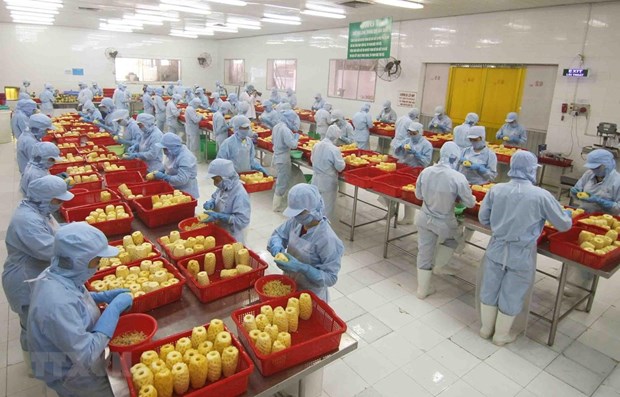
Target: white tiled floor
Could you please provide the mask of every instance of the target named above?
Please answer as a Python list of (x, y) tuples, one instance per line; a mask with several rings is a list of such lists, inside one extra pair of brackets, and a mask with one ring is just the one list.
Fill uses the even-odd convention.
[[(339, 222), (332, 225), (346, 246), (338, 283), (331, 291), (331, 304), (348, 325), (348, 332), (359, 341), (358, 350), (328, 366), (324, 372), (323, 397), (365, 397), (432, 396), (451, 397), (506, 396), (529, 397), (577, 396), (620, 397), (620, 370), (616, 367), (620, 356), (620, 277), (600, 281), (596, 302), (590, 313), (574, 312), (560, 324), (556, 345), (550, 348), (546, 344), (547, 324), (530, 316), (527, 334), (508, 346), (500, 348), (478, 336), (479, 321), (475, 306), (475, 292), (472, 287), (450, 277), (434, 277), (437, 293), (422, 301), (415, 298), (416, 280), (415, 259), (390, 248), (388, 259), (383, 258), (382, 236), (384, 221), (357, 230), (355, 241), (348, 241), (348, 229)], [(18, 343), (19, 324), (9, 309), (4, 294), (0, 294), (0, 396), (23, 397), (54, 396), (40, 382), (27, 378)], [(4, 238), (12, 210), (21, 198), (18, 189), (19, 177), (15, 165), (13, 144), (0, 145), (0, 197), (5, 205), (0, 210), (0, 240)], [(258, 193), (251, 196), (253, 213), (247, 244), (254, 250), (265, 253), (266, 242), (272, 231), (284, 218), (271, 212), (271, 193)], [(461, 268), (459, 276), (473, 281), (483, 252), (468, 246), (463, 254), (452, 259), (452, 265)], [(551, 279), (538, 275), (531, 305), (549, 311), (556, 285)], [(382, 212), (360, 204), (358, 222), (382, 217)], [(206, 164), (199, 167), (202, 202), (214, 190), (205, 180)], [(350, 200), (343, 197), (338, 202), (341, 218), (348, 220)], [(407, 237), (398, 245), (416, 253), (416, 237)], [(539, 256), (539, 265), (557, 273), (558, 263)], [(6, 258), (5, 241), (0, 241), (0, 263)], [(475, 234), (474, 238), (483, 246), (487, 243), (487, 236)], [(370, 203), (377, 203), (374, 197), (362, 194)], [(396, 233), (410, 231), (411, 227), (399, 228)], [(274, 265), (267, 272), (278, 272)]]

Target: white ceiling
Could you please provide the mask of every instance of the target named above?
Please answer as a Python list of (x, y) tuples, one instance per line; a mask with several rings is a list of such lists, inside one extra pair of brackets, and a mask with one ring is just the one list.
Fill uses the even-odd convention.
[[(395, 21), (421, 19), (521, 9), (587, 3), (579, 0), (420, 0), (424, 5), (424, 9), (412, 10), (376, 4), (372, 4), (372, 0), (357, 0), (370, 5), (357, 8), (343, 7), (346, 11), (346, 19), (332, 19), (299, 14), (299, 10), (304, 7), (306, 0), (247, 0), (247, 6), (233, 6), (205, 0), (193, 0), (208, 6), (213, 11), (211, 15), (199, 15), (181, 12), (179, 22), (166, 22), (161, 26), (145, 25), (143, 30), (135, 31), (140, 33), (168, 35), (171, 29), (183, 29), (188, 24), (204, 24), (208, 22), (223, 22), (230, 16), (251, 18), (258, 21), (266, 12), (301, 16), (302, 24), (297, 26), (274, 24), (263, 22), (261, 30), (248, 30), (242, 29), (237, 33), (216, 32), (212, 38), (221, 39), (248, 37), (262, 35), (346, 27), (351, 22), (373, 19), (381, 17), (392, 16)], [(122, 18), (123, 14), (134, 11), (137, 4), (158, 6), (159, 0), (63, 0), (64, 6), (56, 17), (55, 26), (97, 29), (101, 18)], [(8, 10), (4, 7), (5, 3), (0, 3), (0, 22), (12, 22)], [(350, 0), (332, 0), (331, 3), (338, 5)], [(593, 3), (604, 2), (610, 0), (589, 0)], [(178, 5), (184, 5), (183, 1), (179, 0)]]

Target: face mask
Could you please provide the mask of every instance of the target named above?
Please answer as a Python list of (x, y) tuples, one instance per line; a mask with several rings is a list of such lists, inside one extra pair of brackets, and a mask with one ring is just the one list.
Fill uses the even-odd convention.
[(249, 135), (249, 129), (239, 129), (239, 134), (241, 138), (247, 138)]
[(451, 168), (456, 169), (458, 165), (458, 157), (456, 156), (450, 156), (449, 159), (449, 163), (451, 167)]
[(42, 213), (46, 215), (50, 215), (55, 212), (59, 210), (61, 206), (61, 204), (54, 204), (50, 202), (46, 202), (48, 203), (42, 203), (38, 204), (38, 208), (42, 211)]
[(302, 214), (295, 216), (295, 219), (296, 221), (304, 226), (306, 226), (315, 220), (314, 219), (312, 215), (313, 214), (307, 213), (303, 214)]
[(484, 148), (485, 146), (485, 142), (483, 141), (477, 141), (472, 143), (472, 146), (475, 150), (479, 150)]
[(45, 168), (48, 169), (52, 167), (55, 163), (55, 161), (51, 159), (48, 159), (44, 164)]
[(601, 178), (605, 176), (605, 166), (599, 166), (599, 167), (593, 170), (594, 175), (600, 178)]
[(122, 127), (126, 127), (128, 124), (127, 120), (122, 120), (124, 119), (120, 120), (119, 121), (119, 125), (124, 126)]
[(415, 143), (419, 143), (421, 141), (421, 137), (418, 133), (418, 135), (414, 135), (410, 136), (411, 141), (415, 144)]

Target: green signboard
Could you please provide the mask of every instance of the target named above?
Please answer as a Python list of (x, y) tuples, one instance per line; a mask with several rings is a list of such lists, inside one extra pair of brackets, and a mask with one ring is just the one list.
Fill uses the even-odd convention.
[(350, 23), (349, 27), (348, 46), (348, 50), (347, 59), (377, 59), (390, 57), (392, 25), (392, 17), (384, 18), (354, 23)]

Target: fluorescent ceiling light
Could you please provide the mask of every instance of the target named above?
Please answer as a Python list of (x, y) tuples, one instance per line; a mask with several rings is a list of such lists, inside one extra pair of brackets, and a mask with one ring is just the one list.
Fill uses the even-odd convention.
[(41, 16), (34, 14), (11, 14), (12, 19), (27, 19), (44, 21), (48, 21), (52, 22), (54, 21), (54, 17), (48, 16)]
[(109, 19), (105, 20), (104, 18), (103, 22), (111, 25), (130, 26), (143, 27), (143, 23), (139, 21), (134, 20), (118, 19)]
[(206, 26), (209, 29), (211, 29), (216, 32), (237, 33), (238, 31), (239, 30), (235, 27), (227, 26), (220, 26), (216, 23), (207, 23)]
[(170, 36), (186, 38), (190, 38), (194, 39), (198, 38), (198, 35), (194, 34), (186, 33), (169, 33)]
[(266, 18), (262, 18), (261, 20), (262, 22), (271, 23), (281, 24), (290, 25), (301, 25), (301, 22), (297, 21), (288, 20), (278, 19)]
[(26, 7), (36, 9), (50, 9), (54, 10), (59, 8), (63, 8), (63, 5), (60, 3), (54, 3), (45, 1), (25, 0), (4, 0), (9, 5), (15, 6)]
[(228, 17), (227, 19), (227, 23), (238, 25), (251, 25), (260, 27), (260, 22), (256, 20), (240, 18), (238, 17)]
[(53, 22), (47, 21), (41, 21), (27, 20), (17, 19), (13, 19), (13, 22), (19, 24), (29, 24), (48, 25), (53, 25)]
[(55, 9), (38, 9), (34, 10), (33, 8), (17, 6), (13, 6), (9, 5), (5, 7), (11, 11), (15, 11), (34, 12), (48, 14), (52, 14), (56, 15), (60, 12), (59, 11)]
[(186, 13), (204, 15), (208, 15), (212, 14), (211, 10), (206, 9), (202, 9), (190, 7), (179, 5), (164, 4), (160, 4), (160, 9), (164, 10), (173, 11), (178, 11)]
[(211, 29), (207, 28), (200, 28), (186, 27), (185, 32), (188, 34), (194, 35), (213, 36), (215, 32)]
[(345, 14), (345, 10), (343, 9), (323, 4), (308, 2), (307, 1), (305, 7), (308, 9), (323, 12)]
[(313, 10), (305, 10), (301, 11), (302, 14), (320, 17), (336, 19), (345, 19), (346, 15), (328, 12), (325, 12)]
[(139, 26), (119, 25), (112, 24), (106, 23), (100, 23), (100, 28), (104, 27), (106, 28), (110, 28), (110, 30), (112, 30), (116, 29), (125, 31), (127, 30), (131, 31), (136, 30), (143, 30), (143, 27)]
[(223, 4), (231, 6), (246, 6), (248, 3), (246, 1), (236, 0), (206, 0), (204, 1), (215, 3)]
[(425, 8), (423, 4), (413, 2), (404, 0), (374, 0), (375, 2), (376, 3), (384, 5), (399, 7), (403, 8), (416, 9), (420, 9)]
[(101, 30), (112, 31), (128, 33), (132, 33), (133, 31), (131, 28), (114, 25), (100, 24), (99, 29)]
[(225, 24), (229, 27), (232, 27), (238, 29), (257, 30), (261, 30), (261, 26), (257, 25), (250, 25), (240, 24), (229, 23)]
[(125, 19), (139, 20), (144, 21), (159, 22), (168, 21), (175, 22), (179, 22), (180, 20), (179, 18), (173, 17), (168, 17), (151, 15), (141, 14), (127, 14), (123, 15), (124, 20)]
[(270, 13), (269, 13), (266, 12), (263, 14), (264, 18), (271, 19), (276, 19), (294, 21), (300, 22), (301, 20), (299, 16), (293, 16)]

